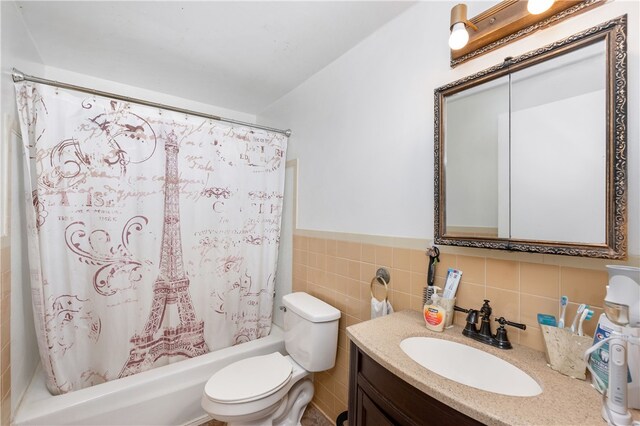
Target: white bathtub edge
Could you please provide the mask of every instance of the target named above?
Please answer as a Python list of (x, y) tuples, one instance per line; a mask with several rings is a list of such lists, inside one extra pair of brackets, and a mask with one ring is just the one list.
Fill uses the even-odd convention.
[(187, 360), (66, 394), (51, 396), (46, 388), (42, 367), (39, 366), (16, 411), (14, 422), (14, 426), (31, 425), (133, 425), (174, 425), (181, 424), (190, 425), (206, 416), (200, 405), (200, 397), (205, 384), (212, 374), (228, 364), (247, 357), (279, 351), (284, 354), (284, 335), (280, 328), (273, 324), (270, 336)]

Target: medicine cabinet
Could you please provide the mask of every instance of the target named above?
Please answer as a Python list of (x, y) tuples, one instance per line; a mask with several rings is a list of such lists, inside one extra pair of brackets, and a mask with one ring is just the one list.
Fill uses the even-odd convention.
[(592, 257), (621, 259), (626, 257), (626, 175), (627, 100), (626, 61), (626, 15), (515, 58), (507, 58), (503, 63), (435, 90), (435, 242), (439, 244)]

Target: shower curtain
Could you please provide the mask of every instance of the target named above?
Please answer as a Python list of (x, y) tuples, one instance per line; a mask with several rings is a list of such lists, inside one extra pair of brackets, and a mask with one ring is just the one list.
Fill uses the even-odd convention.
[(196, 117), (29, 82), (15, 84), (24, 148), (25, 178), (31, 191), (28, 195), (28, 244), (32, 295), (40, 355), (49, 390), (55, 394), (72, 391), (268, 335), (270, 331), (283, 197), (287, 140), (285, 136)]

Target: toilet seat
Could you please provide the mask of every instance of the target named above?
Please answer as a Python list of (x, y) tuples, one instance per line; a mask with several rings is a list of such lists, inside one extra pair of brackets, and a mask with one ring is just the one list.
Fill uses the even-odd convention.
[(267, 355), (251, 357), (234, 363), (216, 372), (208, 381), (205, 386), (204, 395), (212, 402), (223, 404), (240, 404), (259, 400), (277, 392), (288, 384), (292, 375), (292, 364), (282, 355), (278, 351)]

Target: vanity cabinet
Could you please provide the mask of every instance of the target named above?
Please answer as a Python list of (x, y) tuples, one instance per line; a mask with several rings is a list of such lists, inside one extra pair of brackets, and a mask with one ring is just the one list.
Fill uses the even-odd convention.
[(355, 344), (351, 341), (350, 346), (349, 399), (349, 425), (362, 426), (407, 425), (426, 426), (433, 425), (442, 426), (449, 425), (453, 426), (476, 425), (483, 424), (436, 400), (397, 377), (367, 355)]

